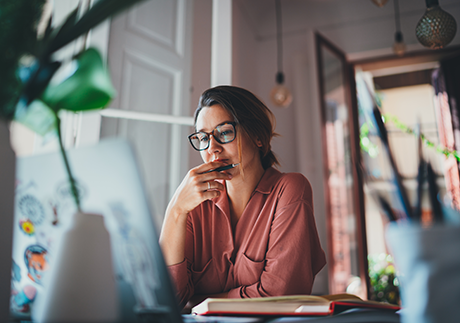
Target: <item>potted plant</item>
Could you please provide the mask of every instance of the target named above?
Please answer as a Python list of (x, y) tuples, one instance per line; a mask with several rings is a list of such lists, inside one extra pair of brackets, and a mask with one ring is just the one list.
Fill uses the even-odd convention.
[(95, 49), (86, 49), (72, 58), (76, 66), (75, 72), (57, 85), (51, 81), (64, 62), (55, 59), (55, 53), (90, 30), (109, 17), (142, 0), (100, 0), (81, 16), (77, 7), (59, 27), (52, 27), (52, 16), (46, 22), (46, 27), (41, 37), (37, 37), (37, 28), (46, 0), (18, 0), (12, 1), (0, 0), (0, 67), (1, 73), (0, 84), (0, 238), (2, 245), (0, 256), (2, 263), (0, 275), (0, 321), (8, 321), (9, 307), (12, 239), (11, 234), (13, 225), (15, 158), (9, 143), (8, 125), (13, 119), (42, 134), (52, 131), (56, 131), (72, 194), (77, 210), (81, 213), (80, 197), (65, 149), (62, 143), (60, 124), (60, 111), (65, 110), (77, 112), (104, 108), (114, 96), (115, 92), (112, 86), (99, 54)]

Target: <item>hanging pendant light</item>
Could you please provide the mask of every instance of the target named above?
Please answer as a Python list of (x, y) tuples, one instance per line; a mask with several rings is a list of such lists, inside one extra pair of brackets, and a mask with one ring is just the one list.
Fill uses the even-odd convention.
[(388, 1), (389, 0), (372, 0), (373, 3), (380, 8), (384, 6)]
[(406, 46), (403, 39), (403, 35), (401, 31), (400, 22), (399, 4), (399, 0), (394, 0), (395, 21), (396, 29), (394, 41), (393, 48), (394, 53), (400, 56), (403, 56), (406, 50)]
[(402, 33), (400, 32), (396, 32), (395, 35), (395, 41), (393, 45), (393, 52), (399, 56), (403, 56), (405, 54), (406, 50), (406, 46), (404, 42)]
[(419, 42), (424, 46), (433, 49), (439, 49), (444, 47), (450, 43), (456, 34), (457, 26), (454, 17), (440, 8), (438, 0), (426, 0), (426, 6), (427, 8), (423, 17), (421, 18), (416, 27), (416, 35)]
[(292, 100), (292, 96), (288, 88), (284, 87), (284, 75), (282, 67), (282, 32), (281, 11), (281, 7), (280, 0), (275, 0), (275, 5), (277, 33), (277, 49), (278, 67), (278, 71), (276, 75), (276, 81), (277, 85), (271, 90), (270, 94), (270, 98), (273, 103), (276, 106), (284, 108), (288, 107)]

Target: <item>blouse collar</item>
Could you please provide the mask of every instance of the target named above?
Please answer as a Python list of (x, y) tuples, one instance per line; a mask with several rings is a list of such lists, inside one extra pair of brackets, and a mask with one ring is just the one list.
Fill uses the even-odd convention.
[[(268, 167), (270, 168), (266, 169), (261, 179), (253, 192), (258, 192), (262, 194), (270, 194), (275, 186), (278, 180), (282, 175), (282, 173), (273, 167)], [(219, 196), (211, 200), (222, 210), (226, 210), (228, 207), (228, 196), (226, 190)], [(224, 183), (224, 187), (226, 187), (225, 185)]]

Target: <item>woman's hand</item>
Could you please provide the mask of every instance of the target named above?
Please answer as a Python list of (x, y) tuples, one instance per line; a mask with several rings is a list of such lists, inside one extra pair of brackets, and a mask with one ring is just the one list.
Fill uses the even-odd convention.
[(171, 209), (173, 212), (182, 215), (186, 215), (204, 201), (213, 198), (218, 197), (224, 189), (224, 185), (216, 180), (219, 179), (224, 180), (228, 180), (232, 179), (230, 174), (223, 172), (207, 172), (218, 167), (223, 166), (222, 162), (211, 162), (195, 167), (189, 171), (177, 189), (170, 203)]
[(166, 263), (168, 265), (178, 264), (184, 260), (185, 239), (188, 213), (194, 209), (205, 200), (211, 199), (219, 196), (224, 189), (224, 185), (216, 180), (229, 180), (232, 178), (230, 174), (224, 172), (210, 171), (218, 167), (223, 166), (223, 163), (217, 161), (200, 165), (190, 170), (182, 181), (168, 205), (160, 237), (160, 244), (165, 257)]

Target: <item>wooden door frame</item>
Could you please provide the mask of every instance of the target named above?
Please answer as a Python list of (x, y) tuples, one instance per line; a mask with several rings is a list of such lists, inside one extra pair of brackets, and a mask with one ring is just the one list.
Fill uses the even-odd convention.
[(408, 53), (401, 57), (394, 55), (389, 55), (364, 59), (352, 60), (348, 60), (348, 62), (354, 69), (357, 65), (364, 71), (403, 66), (426, 63), (436, 61), (458, 55), (460, 52), (460, 45), (452, 46), (451, 47), (438, 50), (422, 50)]
[[(359, 142), (359, 130), (358, 107), (355, 78), (355, 71), (358, 66), (362, 71), (367, 71), (392, 67), (400, 67), (438, 61), (460, 54), (460, 45), (438, 50), (422, 50), (408, 53), (401, 57), (394, 55), (381, 56), (368, 59), (352, 60), (347, 60), (348, 64), (348, 76), (350, 84), (350, 90), (349, 92), (351, 104), (351, 113), (354, 124), (353, 130), (354, 138), (352, 147), (355, 147), (354, 155), (352, 158), (356, 161), (356, 165), (361, 165), (361, 158)], [(362, 172), (358, 168), (358, 182), (360, 187), (355, 189), (357, 199), (359, 195), (360, 202), (357, 202), (360, 207), (360, 212), (358, 218), (362, 221), (358, 231), (361, 235), (358, 241), (363, 244), (363, 248), (359, 248), (359, 256), (361, 260), (366, 259), (366, 277), (362, 280), (363, 282), (365, 278), (368, 297), (371, 295), (371, 291), (368, 273), (367, 255), (367, 239), (365, 223), (364, 193), (363, 188), (364, 180)]]
[[(356, 239), (358, 246), (358, 270), (362, 288), (368, 298), (370, 290), (367, 256), (367, 244), (364, 205), (363, 178), (359, 167), (361, 160), (359, 141), (359, 133), (358, 110), (354, 108), (357, 104), (357, 100), (356, 95), (352, 95), (356, 90), (354, 74), (354, 66), (349, 63), (344, 52), (319, 33), (315, 31), (315, 37), (316, 51), (318, 66), (318, 75), (321, 115), (322, 124), (321, 125), (323, 139), (326, 138), (326, 106), (323, 99), (325, 94), (324, 81), (322, 70), (324, 63), (322, 59), (322, 45), (336, 55), (341, 60), (343, 69), (343, 81), (345, 88), (345, 92), (347, 107), (349, 115), (350, 143), (352, 164), (353, 188), (353, 206), (356, 216)], [(328, 262), (333, 264), (334, 258), (332, 255), (332, 238), (331, 234), (332, 230), (331, 216), (330, 195), (327, 185), (325, 185), (326, 217), (326, 224), (328, 240)], [(328, 160), (326, 143), (323, 140), (323, 161)], [(333, 284), (333, 266), (329, 266), (329, 284)], [(325, 166), (323, 177), (326, 184), (329, 173)]]

